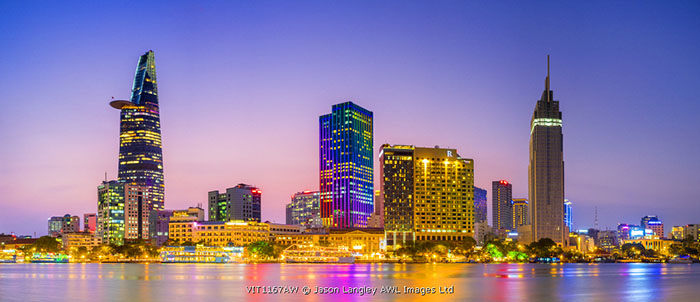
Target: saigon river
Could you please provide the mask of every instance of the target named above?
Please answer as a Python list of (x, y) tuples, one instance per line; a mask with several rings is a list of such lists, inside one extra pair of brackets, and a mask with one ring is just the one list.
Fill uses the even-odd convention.
[(700, 281), (700, 265), (630, 263), (624, 264), (369, 264), (128, 264), (71, 263), (67, 264), (0, 264), (0, 301), (111, 301), (128, 299), (134, 301), (239, 301), (243, 300), (290, 301), (323, 300), (340, 299), (337, 301), (375, 300), (494, 301), (697, 301)]

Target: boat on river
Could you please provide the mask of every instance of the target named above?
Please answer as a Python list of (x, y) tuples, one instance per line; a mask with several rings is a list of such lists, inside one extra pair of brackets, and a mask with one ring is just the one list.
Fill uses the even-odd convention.
[(243, 247), (229, 247), (207, 246), (170, 246), (162, 249), (160, 256), (163, 263), (238, 263), (243, 262)]
[(349, 250), (338, 248), (296, 244), (291, 246), (290, 246), (283, 251), (282, 256), (285, 262), (290, 263), (355, 263), (355, 257)]

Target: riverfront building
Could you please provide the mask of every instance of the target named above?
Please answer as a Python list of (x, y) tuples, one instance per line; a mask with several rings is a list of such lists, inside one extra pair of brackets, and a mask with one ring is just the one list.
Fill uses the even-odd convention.
[(80, 219), (78, 216), (74, 216), (67, 214), (63, 216), (54, 216), (48, 219), (48, 235), (54, 237), (58, 237), (65, 233), (71, 233), (80, 231)]
[(508, 232), (514, 230), (513, 221), (513, 216), (512, 184), (505, 180), (492, 181), (492, 220), (494, 229), (499, 230), (499, 232)]
[(127, 240), (150, 240), (150, 220), (151, 208), (149, 202), (150, 187), (142, 186), (113, 180), (103, 182), (98, 188), (97, 236), (101, 238), (104, 243), (122, 244)]
[(305, 191), (301, 192), (298, 192), (291, 196), (291, 202), (286, 207), (286, 224), (291, 225), (304, 225), (313, 228), (322, 227), (322, 224), (320, 214), (320, 195), (319, 191)]
[(383, 195), (385, 221), (384, 225), (388, 244), (403, 244), (409, 240), (460, 241), (467, 237), (473, 236), (474, 217), (473, 159), (461, 158), (455, 149), (436, 148), (424, 148), (405, 145), (392, 145), (384, 144), (380, 151), (381, 191)]
[(346, 102), (332, 106), (332, 113), (319, 116), (319, 164), (321, 217), (325, 227), (344, 228), (367, 227), (367, 220), (374, 211), (373, 156), (373, 113), (351, 102)]
[(159, 106), (154, 54), (153, 51), (148, 51), (139, 58), (135, 74), (130, 100), (116, 100), (109, 103), (113, 107), (120, 110), (120, 139), (118, 177), (118, 181), (135, 185), (144, 188), (148, 199), (144, 201), (149, 210), (164, 209), (164, 184)]
[(261, 190), (257, 187), (241, 183), (234, 187), (226, 189), (225, 193), (219, 193), (219, 191), (210, 191), (208, 194), (209, 216), (209, 221), (220, 221), (225, 222), (233, 220), (254, 221), (261, 222)]
[(562, 121), (562, 114), (559, 108), (559, 101), (554, 100), (553, 93), (550, 89), (549, 60), (548, 55), (547, 75), (545, 82), (545, 89), (537, 103), (530, 124), (529, 171), (528, 180), (529, 186), (528, 190), (532, 216), (532, 233), (534, 241), (548, 237), (560, 245), (568, 245), (568, 233), (564, 224), (564, 171)]

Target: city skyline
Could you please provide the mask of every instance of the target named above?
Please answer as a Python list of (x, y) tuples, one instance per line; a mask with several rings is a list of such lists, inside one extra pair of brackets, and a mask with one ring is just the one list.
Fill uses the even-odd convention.
[[(642, 26), (639, 31), (604, 35), (603, 51), (596, 48), (576, 49), (577, 43), (569, 41), (563, 46), (541, 46), (544, 38), (566, 39), (561, 32), (531, 23), (523, 16), (516, 18), (532, 41), (517, 38), (518, 30), (494, 26), (488, 35), (470, 32), (496, 14), (494, 7), (471, 23), (451, 16), (424, 29), (409, 28), (409, 37), (390, 38), (382, 44), (393, 56), (371, 46), (399, 30), (351, 7), (347, 15), (362, 16), (379, 30), (360, 27), (364, 40), (352, 35), (352, 29), (331, 21), (329, 32), (300, 25), (287, 30), (293, 33), (309, 33), (309, 41), (299, 44), (274, 34), (270, 40), (255, 40), (249, 48), (236, 49), (251, 61), (239, 60), (227, 52), (173, 40), (199, 33), (212, 20), (186, 20), (193, 28), (155, 26), (154, 31), (167, 38), (142, 39), (124, 46), (114, 42), (121, 32), (104, 24), (97, 27), (107, 32), (78, 54), (64, 31), (76, 27), (68, 21), (72, 15), (56, 16), (39, 9), (35, 18), (55, 19), (55, 28), (38, 28), (11, 18), (0, 22), (8, 29), (8, 39), (27, 33), (50, 35), (57, 43), (50, 49), (33, 49), (34, 39), (21, 40), (0, 51), (7, 71), (0, 74), (0, 86), (6, 93), (5, 108), (0, 115), (0, 156), (10, 160), (2, 164), (0, 231), (27, 234), (45, 232), (45, 219), (67, 213), (78, 216), (96, 212), (95, 189), (107, 172), (110, 180), (117, 176), (114, 158), (118, 153), (116, 117), (104, 104), (111, 97), (126, 99), (135, 56), (150, 48), (159, 53), (160, 96), (163, 103), (163, 150), (167, 176), (166, 209), (178, 209), (206, 202), (207, 192), (239, 183), (252, 183), (264, 191), (262, 219), (283, 223), (285, 206), (294, 192), (318, 189), (317, 118), (332, 105), (350, 100), (375, 113), (374, 163), (377, 167), (378, 147), (385, 143), (455, 148), (476, 162), (475, 186), (488, 188), (491, 181), (504, 178), (513, 182), (513, 196), (527, 196), (527, 130), (533, 102), (541, 90), (545, 55), (552, 54), (553, 83), (565, 115), (566, 198), (575, 200), (575, 227), (593, 227), (593, 207), (599, 207), (600, 228), (613, 228), (619, 223), (636, 224), (642, 215), (658, 215), (668, 226), (697, 223), (699, 189), (692, 185), (694, 171), (700, 166), (693, 155), (700, 153), (696, 119), (692, 113), (700, 109), (690, 87), (697, 84), (700, 62), (696, 56), (698, 46), (671, 34), (698, 27), (698, 21), (689, 19), (698, 9), (685, 11), (669, 6), (660, 9), (677, 17), (676, 23), (669, 23), (646, 10), (638, 9), (614, 25), (624, 28), (639, 19), (649, 18), (662, 26)], [(609, 15), (594, 13), (590, 6), (580, 14), (567, 13), (572, 19), (566, 30), (580, 33), (584, 40), (600, 36), (603, 28), (584, 22), (587, 13), (605, 21), (629, 8), (613, 7)], [(454, 42), (425, 46), (422, 52), (403, 47), (432, 41), (428, 32), (454, 38)], [(344, 53), (336, 35), (351, 37), (360, 47)], [(274, 50), (281, 46), (291, 46), (293, 51), (310, 50), (319, 58)], [(294, 21), (284, 19), (259, 30), (273, 32)], [(411, 17), (418, 9), (415, 4), (401, 7), (398, 14)], [(91, 30), (77, 30), (75, 41), (92, 37)], [(200, 60), (202, 54), (217, 58), (221, 67)], [(100, 15), (121, 16), (126, 5)], [(322, 18), (297, 8), (291, 15)], [(277, 10), (245, 8), (263, 14), (278, 15)], [(492, 22), (498, 23), (517, 13), (507, 11)], [(205, 5), (195, 16), (205, 17), (213, 8)], [(276, 158), (281, 146), (290, 146), (285, 158)], [(483, 49), (472, 48), (465, 41), (482, 41)], [(458, 12), (471, 15), (470, 6), (457, 6)], [(339, 8), (324, 7), (333, 16), (342, 15)], [(565, 17), (554, 16), (546, 25), (554, 25)], [(31, 62), (18, 55), (31, 49)], [(31, 78), (23, 69), (42, 71)], [(514, 46), (531, 50), (513, 53)], [(167, 20), (167, 15), (156, 12), (156, 18)], [(234, 36), (241, 32), (217, 29)], [(302, 64), (315, 62), (307, 72)], [(189, 8), (178, 5), (167, 12)], [(430, 10), (450, 10), (445, 5)], [(419, 24), (429, 24), (429, 19), (419, 19)], [(265, 62), (276, 55), (284, 58)], [(135, 31), (128, 25), (123, 33)], [(208, 46), (231, 44), (214, 42)], [(379, 178), (375, 169), (375, 189)], [(579, 29), (576, 22), (587, 25)]]

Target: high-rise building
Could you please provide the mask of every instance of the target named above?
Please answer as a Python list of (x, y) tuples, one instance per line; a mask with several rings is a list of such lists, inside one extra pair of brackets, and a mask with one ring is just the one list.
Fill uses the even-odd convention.
[(568, 245), (568, 237), (564, 224), (564, 171), (562, 121), (562, 114), (559, 108), (559, 101), (554, 100), (553, 93), (550, 89), (549, 60), (548, 55), (547, 74), (545, 82), (545, 89), (537, 103), (532, 116), (530, 127), (531, 133), (529, 145), (529, 173), (528, 178), (529, 186), (528, 190), (532, 216), (532, 234), (535, 241), (544, 238), (549, 238), (561, 245)]
[(513, 209), (512, 188), (512, 184), (505, 180), (492, 181), (492, 221), (494, 229), (508, 231), (514, 230), (513, 221)]
[(113, 107), (120, 110), (120, 139), (118, 177), (120, 182), (133, 184), (147, 189), (148, 201), (148, 207), (154, 210), (164, 209), (164, 185), (161, 134), (158, 95), (154, 55), (153, 51), (148, 51), (139, 58), (135, 74), (130, 100), (116, 100), (109, 103)]
[(319, 117), (320, 134), (319, 139), (320, 189), (321, 215), (324, 226), (338, 228), (367, 227), (367, 220), (374, 211), (373, 158), (373, 113), (351, 102), (346, 102), (332, 106), (332, 112)]
[(225, 192), (220, 194), (219, 191), (211, 191), (208, 194), (209, 208), (209, 221), (222, 221), (226, 222), (231, 220), (254, 221), (261, 222), (261, 190), (257, 187), (241, 183), (236, 186), (231, 188), (227, 188)]
[(112, 180), (103, 182), (98, 188), (97, 236), (102, 238), (102, 242), (106, 243), (121, 244), (129, 240), (150, 240), (150, 216), (152, 211), (149, 201), (150, 188), (146, 186), (139, 186), (139, 185)]
[(573, 216), (572, 202), (565, 198), (564, 203), (564, 224), (569, 232), (573, 230)]
[(621, 240), (629, 240), (630, 238), (630, 231), (631, 227), (630, 225), (625, 223), (620, 223), (622, 224), (618, 224), (617, 231), (617, 237)]
[(82, 216), (84, 217), (83, 228), (85, 232), (95, 233), (96, 229), (97, 219), (97, 214), (95, 213), (86, 213)]
[(381, 190), (384, 202), (384, 227), (389, 245), (401, 244), (407, 240), (460, 241), (467, 237), (473, 236), (474, 226), (473, 201), (474, 197), (473, 184), (474, 179), (473, 160), (460, 157), (456, 149), (426, 148), (402, 145), (390, 145), (386, 144), (381, 147), (380, 156)]
[(513, 216), (513, 220), (512, 224), (514, 229), (516, 229), (521, 226), (530, 225), (530, 214), (529, 203), (526, 198), (513, 198), (512, 207)]
[(304, 225), (308, 227), (315, 228), (321, 227), (322, 225), (320, 214), (320, 206), (319, 191), (304, 191), (302, 192), (298, 192), (291, 196), (291, 202), (286, 206), (288, 213), (286, 223), (288, 225)]
[(662, 222), (657, 216), (644, 216), (641, 220), (641, 226), (645, 229), (651, 229), (654, 233), (657, 236), (662, 238), (665, 237), (663, 220)]
[(173, 210), (167, 210), (155, 210), (151, 213), (150, 218), (151, 229), (153, 230), (151, 237), (152, 242), (157, 246), (162, 246), (169, 238), (169, 224), (170, 220), (173, 215)]
[(58, 237), (65, 233), (74, 233), (80, 231), (80, 219), (78, 216), (74, 216), (67, 214), (63, 216), (54, 216), (49, 218), (48, 223), (48, 235), (54, 237)]
[(374, 211), (368, 219), (368, 228), (384, 228), (384, 214), (383, 195), (380, 190), (375, 190), (374, 203)]
[(474, 187), (474, 219), (475, 223), (483, 222), (487, 223), (487, 191), (478, 187)]

